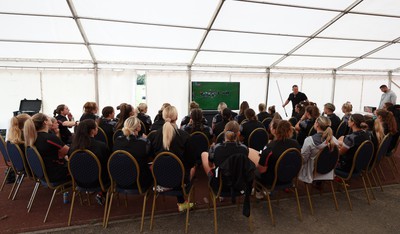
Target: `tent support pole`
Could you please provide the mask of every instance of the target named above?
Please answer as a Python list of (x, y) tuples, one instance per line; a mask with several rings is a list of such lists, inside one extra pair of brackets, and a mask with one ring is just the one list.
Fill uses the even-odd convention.
[(337, 72), (335, 68), (333, 71), (332, 69), (332, 85), (331, 100), (332, 105), (334, 102), (334, 98), (336, 86), (336, 74)]

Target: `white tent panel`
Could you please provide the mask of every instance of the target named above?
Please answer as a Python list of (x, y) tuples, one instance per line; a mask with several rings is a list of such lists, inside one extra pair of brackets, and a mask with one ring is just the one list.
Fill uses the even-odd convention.
[(74, 1), (74, 4), (77, 10), (79, 16), (122, 20), (135, 21), (150, 23), (173, 24), (200, 27), (206, 27), (219, 1), (209, 0), (204, 0), (200, 1), (192, 0), (171, 0), (167, 1), (161, 0), (148, 0), (144, 1), (140, 0), (120, 0), (108, 1), (86, 0), (84, 1)]
[(320, 57), (295, 56), (290, 56), (286, 58), (285, 59), (277, 65), (280, 67), (298, 67), (317, 68), (322, 67), (332, 69), (340, 66), (348, 62), (353, 59), (338, 58)]
[(107, 22), (88, 20), (82, 20), (83, 27), (89, 40), (93, 43), (106, 43), (110, 44), (133, 45), (142, 46), (165, 47), (196, 49), (205, 31), (205, 30), (190, 29), (167, 27), (123, 23)]
[(2, 92), (0, 92), (1, 105), (0, 118), (0, 129), (8, 129), (11, 117), (13, 116), (13, 111), (19, 110), (20, 100), (25, 98), (29, 100), (36, 99), (41, 99), (40, 84), (40, 71), (31, 71), (9, 70), (0, 70), (0, 81)]
[(334, 105), (337, 107), (335, 112), (339, 117), (343, 116), (341, 109), (342, 105), (348, 101), (352, 103), (353, 109), (353, 113), (360, 112), (361, 110), (361, 99), (363, 90), (362, 89), (363, 81), (361, 76), (347, 76), (337, 75), (336, 80), (335, 92), (334, 97)]
[(29, 68), (36, 68), (63, 69), (93, 69), (93, 65), (91, 61), (73, 62), (65, 62), (61, 60), (54, 62), (45, 62), (45, 60), (42, 62), (35, 61), (33, 62), (20, 60), (8, 61), (1, 61), (0, 59), (0, 67), (15, 68), (22, 68), (20, 67)]
[(339, 13), (335, 12), (323, 11), (288, 7), (275, 6), (271, 5), (250, 3), (231, 1), (224, 2), (224, 4), (212, 28), (250, 31), (259, 32), (277, 33), (303, 35), (311, 35), (325, 24), (331, 19)]
[(353, 3), (355, 1), (351, 0), (334, 0), (314, 1), (309, 1), (289, 0), (257, 0), (255, 1), (262, 2), (272, 3), (283, 4), (311, 7), (322, 8), (339, 10), (343, 10)]
[(136, 71), (132, 70), (120, 71), (101, 70), (98, 75), (99, 97), (99, 113), (106, 106), (113, 106), (117, 114), (116, 106), (122, 103), (129, 103), (135, 105), (136, 78), (137, 76)]
[[(387, 58), (400, 59), (400, 44), (398, 43), (389, 46), (383, 49), (378, 51), (370, 56), (370, 57), (383, 58)], [(399, 66), (400, 68), (400, 63)]]
[(71, 16), (71, 13), (66, 1), (64, 0), (42, 0), (38, 1), (28, 0), (0, 0), (0, 7), (1, 11), (6, 12), (20, 13), (37, 14), (43, 14), (63, 16)]
[(297, 45), (304, 41), (304, 38), (294, 37), (276, 36), (272, 36), (256, 34), (237, 33), (216, 31), (211, 31), (208, 35), (202, 47), (202, 50), (221, 50), (232, 51), (251, 52), (255, 52), (276, 53), (285, 54)]
[[(218, 73), (212, 72), (192, 72), (191, 79), (192, 82), (202, 81), (215, 82), (230, 82), (231, 80), (231, 76), (229, 72), (216, 72)], [(215, 107), (216, 109), (218, 108), (216, 107)]]
[(330, 75), (322, 75), (304, 74), (302, 77), (302, 92), (304, 92), (307, 96), (309, 101), (311, 101), (317, 103), (317, 104), (320, 109), (321, 113), (323, 112), (323, 106), (324, 104), (332, 101), (331, 98), (332, 88), (333, 90), (332, 81), (332, 76)]
[(73, 19), (61, 18), (36, 17), (32, 16), (0, 15), (0, 26), (1, 30), (0, 39), (15, 40), (24, 40), (47, 41), (77, 42), (83, 43), (83, 39), (75, 22)]
[(363, 39), (370, 39), (391, 41), (399, 37), (398, 29), (400, 28), (400, 19), (396, 18), (382, 17), (362, 15), (351, 14), (347, 14), (336, 22), (321, 33), (319, 36), (336, 37), (344, 38)]
[(67, 105), (76, 120), (80, 118), (83, 113), (83, 105), (89, 101), (95, 101), (94, 76), (94, 71), (43, 71), (42, 74), (43, 112), (44, 113), (52, 117), (54, 111), (58, 105), (63, 104)]
[(160, 63), (189, 63), (195, 51), (181, 51), (177, 50), (155, 49), (134, 48), (128, 47), (121, 47), (99, 46), (91, 46), (98, 60), (107, 61), (120, 61), (137, 62)]
[(55, 59), (81, 60), (90, 60), (91, 58), (87, 49), (84, 45), (62, 44), (56, 44), (34, 43), (26, 43), (4, 42), (0, 42), (0, 58), (16, 58)]
[(316, 55), (322, 55), (345, 56), (354, 56), (358, 57), (384, 44), (385, 43), (375, 42), (354, 41), (344, 40), (320, 39), (313, 39), (296, 51), (295, 54)]
[(400, 60), (392, 60), (374, 59), (370, 59), (366, 58), (358, 61), (345, 67), (351, 69), (394, 69), (400, 67)]
[(400, 6), (400, 2), (397, 0), (364, 0), (357, 6), (353, 9), (353, 11), (370, 13), (383, 14), (393, 15), (400, 16), (400, 10), (399, 12)]
[(282, 56), (276, 55), (269, 55), (255, 54), (235, 53), (231, 53), (209, 52), (199, 52), (198, 56), (196, 57), (195, 64), (203, 64), (234, 65), (238, 65), (261, 66), (268, 66)]
[(146, 78), (147, 91), (147, 95), (148, 113), (153, 120), (163, 103), (169, 103), (177, 108), (178, 113), (178, 117), (177, 124), (179, 124), (181, 119), (188, 114), (189, 87), (188, 80), (188, 72), (146, 72), (147, 80)]
[(231, 82), (240, 82), (240, 102), (247, 101), (250, 107), (258, 114), (258, 103), (265, 103), (266, 99), (267, 81), (267, 74), (231, 74)]

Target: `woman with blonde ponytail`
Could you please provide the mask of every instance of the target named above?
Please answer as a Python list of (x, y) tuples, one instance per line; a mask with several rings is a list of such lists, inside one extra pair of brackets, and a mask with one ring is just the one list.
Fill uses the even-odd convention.
[(11, 118), (9, 131), (8, 133), (7, 140), (14, 144), (19, 145), (23, 153), (25, 151), (24, 148), (24, 143), (23, 128), (26, 121), (27, 120), (31, 118), (29, 115), (24, 113), (25, 114), (20, 114)]
[(24, 127), (24, 133), (25, 145), (32, 147), (32, 146), (36, 147), (42, 158), (45, 165), (46, 170), (49, 177), (50, 182), (65, 182), (68, 178), (68, 169), (66, 164), (63, 158), (68, 154), (69, 147), (62, 142), (56, 135), (49, 133), (49, 129), (52, 123), (50, 118), (44, 114), (38, 112), (25, 122)]
[(324, 116), (319, 116), (316, 120), (313, 127), (318, 132), (313, 135), (306, 138), (302, 147), (301, 151), (303, 159), (303, 165), (300, 171), (299, 175), (299, 179), (307, 183), (311, 183), (315, 180), (332, 180), (334, 175), (333, 174), (333, 170), (326, 174), (313, 174), (314, 168), (314, 160), (320, 151), (326, 147), (328, 147), (331, 151), (339, 144), (337, 139), (333, 136), (333, 132), (331, 128), (331, 123), (330, 119)]
[[(176, 123), (178, 116), (177, 109), (173, 106), (166, 106), (162, 112), (162, 117), (165, 122), (162, 127), (163, 128), (157, 130), (155, 134), (150, 135), (149, 139), (151, 143), (151, 147), (156, 156), (158, 153), (167, 151), (175, 154), (182, 162), (184, 166), (185, 170), (185, 182), (188, 183), (191, 179), (194, 174), (195, 156), (196, 155), (187, 153), (188, 142), (190, 135), (186, 132), (177, 127)], [(185, 201), (183, 197), (178, 197), (178, 207), (179, 211), (184, 211), (188, 205), (193, 206), (193, 203), (189, 204)]]

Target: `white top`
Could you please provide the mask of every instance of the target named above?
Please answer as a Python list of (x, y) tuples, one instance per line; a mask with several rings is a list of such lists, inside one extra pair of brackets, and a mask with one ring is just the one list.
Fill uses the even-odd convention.
[(385, 103), (388, 102), (392, 103), (394, 106), (396, 103), (397, 96), (392, 90), (388, 90), (387, 92), (382, 94), (380, 102), (378, 109), (382, 109)]
[[(299, 179), (304, 182), (311, 183), (315, 180), (333, 180), (334, 170), (333, 170), (326, 174), (319, 174), (313, 175), (314, 169), (314, 160), (320, 151), (327, 146), (327, 142), (322, 140), (322, 133), (317, 133), (312, 136), (307, 137), (304, 142), (301, 152), (303, 159), (303, 164), (301, 169), (299, 173)], [(333, 140), (337, 146), (339, 143), (333, 135)]]

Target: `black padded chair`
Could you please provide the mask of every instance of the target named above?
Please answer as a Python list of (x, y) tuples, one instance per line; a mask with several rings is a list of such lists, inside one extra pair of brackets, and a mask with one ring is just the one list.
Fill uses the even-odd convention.
[(201, 165), (201, 156), (202, 152), (208, 152), (210, 144), (208, 138), (204, 133), (199, 131), (196, 131), (192, 133), (191, 132), (190, 137), (188, 143), (189, 144), (188, 149), (188, 154), (193, 155), (195, 155), (196, 163), (197, 165)]
[[(219, 198), (227, 197), (231, 197), (232, 203), (236, 203), (236, 197), (244, 196), (243, 213), (245, 216), (249, 217), (249, 227), (252, 232), (252, 218), (250, 210), (250, 196), (253, 182), (254, 178), (254, 173), (255, 167), (253, 163), (249, 160), (247, 155), (239, 154), (233, 154), (221, 164), (218, 170), (212, 170), (216, 175), (211, 178), (208, 185), (211, 199), (213, 204), (214, 218), (214, 232), (218, 234), (217, 218), (217, 214), (216, 203)], [(244, 180), (242, 183), (238, 183), (233, 177), (237, 176), (240, 174)], [(240, 166), (240, 170), (236, 169), (238, 164)]]
[(290, 119), (288, 120), (293, 127), (295, 127), (298, 121), (297, 118), (293, 117), (290, 117), (292, 118), (288, 118)]
[[(23, 182), (25, 177), (26, 176), (31, 178), (31, 173), (27, 163), (26, 160), (25, 156), (23, 152), (20, 148), (19, 145), (14, 144), (8, 141), (7, 140), (6, 146), (7, 144), (7, 150), (9, 158), (11, 162), (11, 164), (16, 175), (15, 181), (11, 189), (8, 199), (12, 198), (12, 200), (14, 200), (19, 190), (20, 186)], [(14, 195), (12, 196), (12, 195), (14, 191)]]
[(13, 169), (11, 162), (8, 155), (7, 148), (6, 144), (2, 136), (0, 136), (0, 153), (1, 153), (6, 167), (5, 176), (0, 188), (0, 191), (2, 191), (5, 184), (7, 180), (11, 174), (10, 174)]
[[(367, 173), (366, 175), (370, 185), (371, 185), (369, 175), (371, 175), (376, 185), (378, 186), (378, 182), (380, 187), (381, 191), (383, 191), (382, 183), (378, 174), (377, 168), (380, 164), (381, 160), (382, 160), (389, 150), (390, 144), (392, 139), (392, 135), (391, 134), (387, 134), (383, 139), (379, 145), (379, 146), (374, 155), (368, 168)], [(373, 193), (372, 187), (370, 187), (374, 200), (376, 198), (375, 197)]]
[(113, 135), (113, 142), (114, 144), (117, 137), (118, 139), (118, 137), (123, 135), (123, 133), (121, 129), (119, 129), (115, 131)]
[(272, 225), (275, 226), (275, 221), (273, 216), (272, 207), (270, 196), (272, 192), (277, 191), (284, 189), (294, 189), (296, 198), (299, 218), (299, 220), (302, 220), (302, 216), (300, 204), (298, 195), (297, 186), (297, 181), (298, 175), (302, 165), (302, 158), (300, 150), (293, 148), (289, 148), (280, 155), (276, 163), (274, 170), (274, 180), (272, 185), (264, 184), (260, 181), (256, 181), (256, 186), (261, 192), (265, 194), (268, 202), (269, 210), (271, 218)]
[[(72, 190), (73, 192), (71, 205), (68, 222), (68, 226), (70, 226), (74, 206), (75, 198), (76, 194), (80, 195), (82, 192), (87, 193), (92, 193), (101, 192), (106, 193), (108, 188), (107, 184), (103, 183), (102, 174), (102, 168), (100, 162), (96, 156), (91, 151), (87, 150), (75, 150), (69, 157), (68, 165), (68, 169), (72, 178)], [(104, 210), (103, 225), (104, 225), (105, 218), (107, 209), (107, 203), (108, 199), (107, 198)]]
[(147, 135), (148, 133), (145, 125), (142, 121), (138, 120), (140, 121), (141, 129), (139, 132), (139, 136), (143, 135), (143, 134)]
[(107, 227), (113, 200), (114, 194), (120, 194), (137, 195), (144, 196), (143, 201), (142, 215), (141, 220), (140, 231), (141, 233), (143, 229), (144, 217), (146, 206), (146, 202), (148, 197), (150, 185), (142, 185), (139, 180), (140, 176), (140, 169), (137, 161), (128, 151), (118, 150), (113, 153), (110, 157), (108, 163), (108, 169), (110, 177), (111, 183), (109, 190), (109, 195), (106, 197), (109, 198), (108, 205), (108, 209), (104, 225), (105, 229)]
[(247, 142), (249, 148), (252, 148), (258, 151), (262, 150), (268, 143), (269, 137), (268, 132), (263, 128), (257, 128), (253, 130), (249, 136), (248, 140), (248, 144)]
[[(328, 173), (335, 169), (336, 166), (339, 158), (339, 151), (338, 147), (334, 146), (332, 150), (328, 147), (324, 147), (318, 154), (314, 159), (314, 169), (313, 173), (314, 177), (317, 174), (323, 175)], [(338, 205), (334, 188), (333, 183), (333, 179), (331, 180), (317, 180), (322, 182), (325, 181), (329, 181), (330, 183), (333, 198), (335, 205), (336, 210), (338, 210)], [(314, 214), (314, 212), (311, 198), (309, 190), (310, 183), (305, 183), (306, 191), (310, 207), (311, 214)]]
[(216, 141), (217, 145), (219, 143), (223, 143), (225, 139), (225, 134), (226, 133), (222, 132), (217, 136)]
[(264, 126), (267, 131), (269, 130), (269, 126), (272, 121), (272, 118), (270, 117), (266, 118), (262, 121), (262, 122)]
[(26, 156), (28, 164), (31, 170), (36, 183), (30, 199), (28, 205), (28, 213), (31, 210), (39, 185), (49, 189), (54, 190), (43, 222), (45, 223), (47, 219), (53, 201), (56, 194), (62, 194), (66, 191), (68, 191), (71, 186), (71, 182), (69, 178), (65, 181), (55, 182), (50, 182), (49, 178), (47, 174), (43, 160), (39, 153), (35, 147), (27, 147), (26, 152)]
[(349, 132), (349, 128), (346, 121), (342, 121), (339, 125), (336, 131), (335, 136), (337, 138), (341, 138), (339, 137), (344, 136), (348, 134)]
[(368, 191), (366, 183), (364, 178), (366, 175), (366, 171), (367, 171), (373, 156), (374, 152), (374, 148), (373, 143), (369, 140), (362, 143), (358, 148), (353, 158), (353, 163), (351, 168), (349, 172), (344, 171), (337, 168), (335, 170), (335, 174), (340, 180), (345, 190), (350, 209), (352, 211), (352, 205), (345, 181), (349, 181), (352, 177), (357, 176), (361, 176), (363, 182), (365, 193), (367, 198), (368, 204), (370, 204), (370, 200)]
[(153, 130), (149, 132), (147, 136), (148, 139), (154, 134), (158, 131), (157, 130)]
[(397, 151), (398, 147), (400, 144), (400, 134), (399, 132), (394, 135), (392, 135), (392, 139), (390, 143), (389, 149), (386, 155), (386, 159), (388, 159), (389, 166), (394, 178), (396, 178), (395, 171), (395, 169), (398, 174), (399, 172), (398, 166), (395, 159), (395, 152)]
[(105, 132), (102, 128), (98, 127), (98, 132), (96, 136), (94, 138), (99, 141), (104, 142), (107, 146), (108, 147), (109, 145), (108, 138)]
[[(192, 198), (194, 186), (190, 183), (185, 184), (185, 169), (183, 164), (181, 160), (174, 154), (170, 152), (160, 152), (155, 158), (153, 162), (152, 168), (152, 172), (154, 180), (153, 191), (154, 191), (152, 208), (150, 226), (150, 230), (152, 230), (153, 226), (154, 213), (156, 205), (156, 200), (159, 194), (169, 196), (181, 196), (185, 197), (189, 205)], [(185, 228), (185, 234), (188, 231), (189, 213), (190, 208), (188, 204), (187, 208)], [(162, 191), (158, 188), (169, 188)]]

